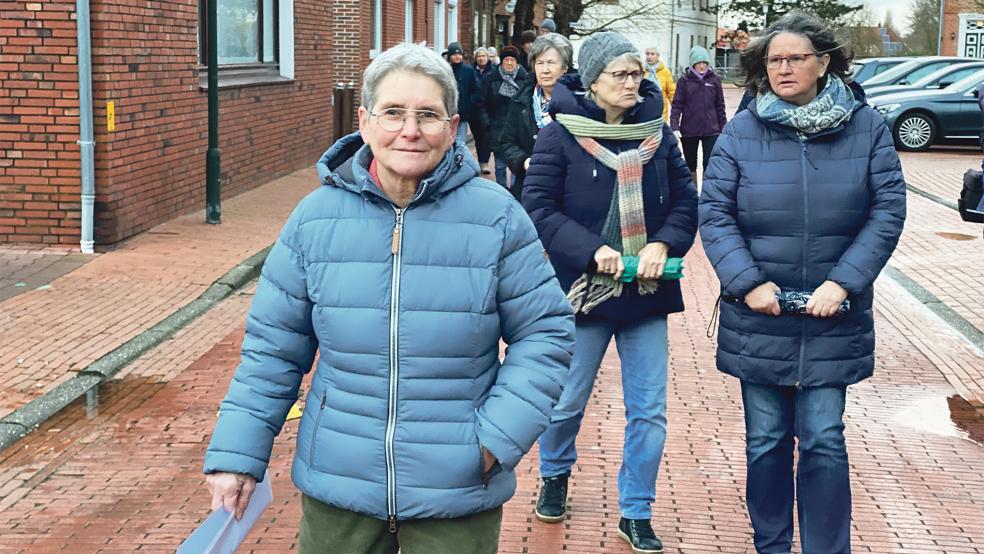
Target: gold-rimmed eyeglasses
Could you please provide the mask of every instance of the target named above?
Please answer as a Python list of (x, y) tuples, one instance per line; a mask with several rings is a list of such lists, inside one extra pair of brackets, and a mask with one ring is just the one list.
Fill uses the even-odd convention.
[(387, 108), (378, 113), (370, 112), (371, 116), (376, 117), (380, 126), (384, 131), (391, 132), (400, 131), (404, 127), (407, 117), (412, 114), (415, 119), (416, 126), (422, 133), (429, 134), (434, 134), (442, 132), (445, 124), (451, 121), (451, 117), (444, 117), (440, 114), (429, 110), (411, 110), (399, 108)]

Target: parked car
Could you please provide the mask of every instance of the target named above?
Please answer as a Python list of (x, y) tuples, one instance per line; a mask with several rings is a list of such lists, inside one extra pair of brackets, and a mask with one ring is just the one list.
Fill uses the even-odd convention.
[(979, 70), (984, 68), (984, 60), (975, 62), (959, 63), (946, 66), (919, 79), (907, 85), (886, 85), (870, 87), (865, 87), (865, 91), (868, 98), (912, 90), (935, 89), (942, 89), (975, 73)]
[(942, 140), (978, 139), (982, 124), (982, 114), (978, 102), (978, 87), (984, 83), (984, 68), (943, 89), (910, 91), (878, 96), (869, 100), (870, 105), (882, 114), (892, 132), (897, 149), (910, 151), (921, 151)]
[(866, 90), (875, 86), (894, 85), (907, 85), (929, 74), (945, 67), (956, 63), (980, 61), (980, 59), (957, 57), (926, 56), (912, 59), (896, 66), (862, 83)]
[(862, 84), (867, 80), (911, 59), (911, 57), (878, 57), (874, 58), (869, 58), (855, 59), (852, 65), (852, 76), (854, 81)]

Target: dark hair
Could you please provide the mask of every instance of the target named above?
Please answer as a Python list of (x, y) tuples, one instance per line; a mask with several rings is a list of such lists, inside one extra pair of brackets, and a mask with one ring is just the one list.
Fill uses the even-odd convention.
[(519, 43), (517, 44), (522, 45), (527, 43), (531, 43), (535, 41), (537, 37), (537, 32), (530, 30), (526, 30), (521, 33)]
[(766, 29), (762, 36), (756, 38), (742, 51), (739, 61), (739, 73), (741, 80), (737, 85), (745, 87), (753, 96), (770, 89), (765, 59), (772, 39), (784, 32), (803, 36), (811, 42), (815, 54), (827, 54), (831, 57), (826, 73), (837, 75), (846, 82), (851, 82), (850, 68), (853, 52), (839, 43), (833, 31), (820, 19), (812, 14), (799, 11), (794, 11), (785, 15)]

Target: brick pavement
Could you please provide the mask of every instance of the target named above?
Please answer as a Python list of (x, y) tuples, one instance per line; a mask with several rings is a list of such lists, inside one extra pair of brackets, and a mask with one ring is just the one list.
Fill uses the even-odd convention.
[(4, 394), (0, 402), (0, 418), (54, 387), (102, 356), (156, 323), (197, 297), (216, 279), (240, 262), (273, 242), (286, 217), (302, 196), (318, 185), (314, 169), (301, 171), (225, 201), (223, 207), (223, 223), (218, 226), (204, 225), (201, 211), (175, 219), (121, 244), (117, 249), (101, 255), (74, 271), (52, 281), (48, 287), (24, 293), (0, 303), (0, 382), (4, 383)]
[[(237, 357), (248, 294), (239, 294), (202, 317), (193, 327), (152, 351), (106, 389), (98, 413), (87, 415), (79, 402), (0, 456), (0, 552), (169, 552), (208, 514), (208, 499), (200, 473), (202, 455)], [(984, 422), (960, 400), (913, 337), (940, 348), (954, 346), (932, 321), (933, 314), (886, 282), (877, 300), (879, 364), (874, 378), (851, 389), (847, 417), (855, 500), (855, 552), (912, 552), (984, 553), (984, 529), (978, 524), (984, 505)], [(699, 249), (688, 256), (685, 292), (688, 312), (672, 317), (668, 440), (653, 520), (671, 552), (751, 552), (750, 535), (744, 508), (743, 429), (737, 382), (713, 369), (713, 342), (704, 335), (717, 285)], [(560, 525), (545, 525), (531, 516), (537, 489), (536, 449), (519, 465), (519, 489), (506, 508), (500, 553), (627, 553), (630, 549), (616, 536), (617, 478), (622, 432), (619, 367), (612, 348), (603, 363), (579, 441), (581, 457), (572, 480), (570, 518)], [(275, 446), (271, 470), (275, 499), (242, 551), (264, 553), (295, 549), (300, 512), (298, 494), (288, 479), (296, 424), (290, 422)], [(219, 336), (225, 337), (202, 357), (198, 354)]]
[(45, 248), (28, 248), (13, 246), (0, 246), (0, 302), (17, 295), (48, 285), (54, 280), (74, 270), (95, 258), (95, 255), (87, 255), (64, 248), (51, 247)]

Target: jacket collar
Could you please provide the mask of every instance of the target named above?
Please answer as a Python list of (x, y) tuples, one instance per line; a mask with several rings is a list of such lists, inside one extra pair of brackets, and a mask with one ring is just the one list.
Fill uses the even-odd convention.
[[(587, 97), (579, 75), (575, 74), (568, 74), (561, 77), (554, 89), (550, 105), (550, 113), (552, 117), (559, 113), (583, 116), (605, 123), (605, 111)], [(663, 111), (663, 96), (658, 86), (653, 82), (647, 79), (643, 79), (640, 86), (639, 94), (643, 100), (626, 112), (623, 123), (637, 123), (643, 121), (648, 121), (662, 117)]]
[[(371, 149), (364, 143), (360, 132), (357, 131), (338, 140), (317, 162), (316, 167), (322, 185), (333, 186), (364, 196), (371, 195), (390, 201), (372, 179), (368, 169), (373, 157)], [(421, 180), (417, 193), (411, 204), (423, 202), (440, 197), (465, 184), (479, 174), (479, 166), (464, 146), (456, 141), (431, 174)]]

